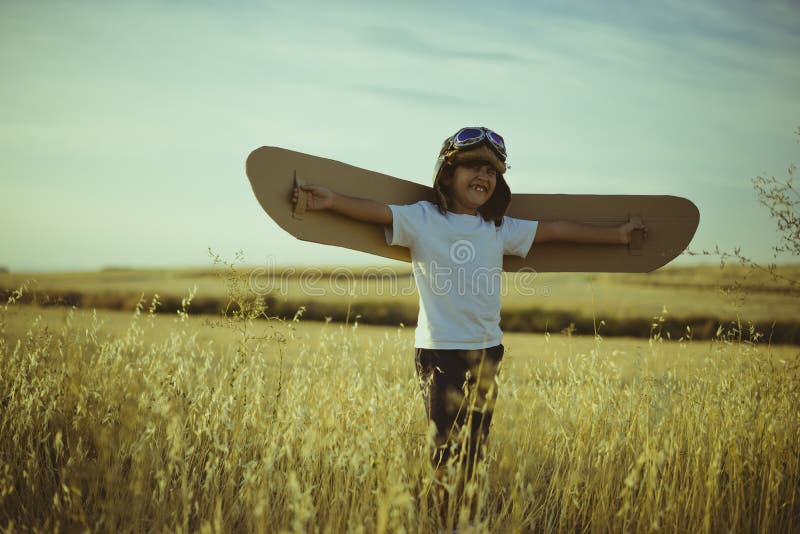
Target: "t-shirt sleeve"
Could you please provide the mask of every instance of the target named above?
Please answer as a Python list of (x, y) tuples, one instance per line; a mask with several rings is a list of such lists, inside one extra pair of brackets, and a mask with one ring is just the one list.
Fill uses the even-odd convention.
[(405, 205), (389, 205), (392, 215), (392, 226), (385, 226), (385, 235), (387, 244), (407, 247), (412, 248), (415, 239), (419, 234), (420, 226), (424, 219), (424, 208), (420, 202), (415, 204)]
[(503, 241), (504, 254), (526, 257), (533, 243), (538, 225), (538, 221), (520, 219), (504, 216), (500, 230), (502, 235)]

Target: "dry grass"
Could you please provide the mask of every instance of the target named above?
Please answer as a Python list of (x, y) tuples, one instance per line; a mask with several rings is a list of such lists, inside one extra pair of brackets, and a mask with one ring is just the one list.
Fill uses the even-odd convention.
[[(584, 336), (598, 331), (605, 336), (631, 336), (647, 338), (655, 324), (665, 335), (677, 339), (690, 335), (696, 339), (713, 339), (719, 327), (741, 322), (746, 332), (753, 326), (774, 343), (800, 344), (800, 311), (796, 290), (757, 271), (727, 264), (723, 270), (717, 266), (675, 267), (645, 275), (625, 274), (579, 274), (507, 275), (504, 281), (503, 314), (501, 326), (505, 332), (558, 332), (569, 328)], [(273, 267), (239, 269), (249, 290), (265, 297), (271, 314), (290, 318), (303, 305), (306, 319), (321, 321), (328, 319), (338, 322), (358, 316), (363, 324), (414, 325), (417, 318), (417, 292), (408, 270), (388, 267), (330, 268)], [(29, 282), (30, 288), (26, 302), (94, 309), (133, 310), (140, 298), (160, 295), (161, 310), (177, 311), (188, 288), (198, 288), (192, 311), (202, 314), (217, 314), (227, 301), (227, 287), (216, 271), (208, 269), (108, 269), (100, 272), (31, 274), (0, 274), (0, 300), (7, 296), (10, 289)], [(778, 276), (797, 278), (800, 267), (791, 265), (778, 268)]]
[[(137, 314), (96, 314), (11, 306), (0, 311), (0, 527), (6, 530), (337, 532), (434, 532), (439, 526), (431, 498), (432, 474), (425, 456), (426, 426), (411, 362), (410, 330), (252, 320), (252, 310), (212, 327), (183, 313), (169, 318), (148, 313), (146, 304)], [(723, 337), (711, 343), (597, 339), (510, 334), (489, 454), (470, 493), (481, 513), (477, 530), (497, 532), (653, 531), (684, 532), (792, 532), (800, 528), (800, 358), (795, 349), (752, 345)]]
[[(533, 307), (546, 312), (575, 312), (590, 310), (601, 320), (652, 319), (666, 305), (674, 318), (711, 317), (727, 321), (740, 316), (746, 321), (765, 322), (798, 316), (798, 292), (769, 278), (762, 273), (734, 265), (706, 265), (689, 267), (668, 267), (649, 274), (611, 274), (551, 273), (515, 280), (513, 275), (508, 275), (503, 303), (504, 311), (511, 313)], [(391, 305), (410, 308), (414, 315), (418, 297), (406, 267), (358, 268), (317, 268), (260, 266), (247, 269), (256, 285), (269, 290), (273, 297), (307, 304), (311, 302), (332, 306), (342, 306), (363, 304), (384, 305), (391, 294)], [(182, 298), (191, 287), (197, 287), (199, 297), (206, 299), (222, 299), (227, 297), (227, 289), (212, 269), (111, 269), (97, 272), (55, 273), (0, 273), (0, 288), (15, 289), (27, 281), (36, 280), (30, 288), (43, 292), (72, 292), (83, 295), (94, 295), (92, 305), (119, 309), (132, 309), (140, 295)], [(800, 279), (800, 266), (789, 265), (777, 269), (780, 275)], [(738, 284), (749, 292), (746, 302), (734, 288)], [(524, 288), (524, 295), (514, 288)]]

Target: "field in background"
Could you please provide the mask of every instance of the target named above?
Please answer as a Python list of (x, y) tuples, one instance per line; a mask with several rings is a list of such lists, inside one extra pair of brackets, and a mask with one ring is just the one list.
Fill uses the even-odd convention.
[[(427, 427), (412, 364), (413, 329), (298, 321), (248, 321), (244, 319), (147, 313), (147, 301), (141, 313), (44, 308), (15, 304), (0, 312), (0, 524), (4, 529), (214, 532), (432, 532), (441, 527), (432, 490), (435, 484), (425, 454)], [(569, 335), (508, 334), (490, 450), (470, 494), (479, 511), (478, 530), (487, 532), (574, 531), (794, 532), (800, 524), (800, 356), (796, 348), (741, 343), (735, 333), (725, 332), (714, 341), (577, 337)], [(451, 509), (448, 521), (458, 524), (459, 510)]]
[[(750, 325), (776, 343), (800, 343), (800, 290), (775, 281), (765, 274), (732, 265), (665, 268), (650, 274), (576, 274), (504, 275), (503, 326), (505, 331), (557, 333), (569, 327), (579, 334), (650, 337), (655, 323), (664, 336), (711, 339), (733, 322), (741, 323), (744, 335), (749, 335)], [(305, 319), (346, 321), (358, 316), (363, 324), (414, 325), (417, 312), (417, 295), (408, 268), (311, 268), (266, 266), (237, 268), (245, 275), (254, 293), (265, 297), (272, 314), (290, 318), (303, 306)], [(141, 297), (148, 299), (158, 293), (162, 310), (174, 312), (193, 287), (198, 288), (191, 308), (194, 313), (216, 314), (227, 304), (225, 275), (220, 270), (208, 269), (137, 270), (109, 269), (98, 272), (47, 274), (0, 273), (0, 290), (10, 291), (31, 280), (29, 297), (42, 304), (63, 304), (87, 308), (133, 310)], [(779, 275), (800, 280), (800, 266), (781, 266)]]

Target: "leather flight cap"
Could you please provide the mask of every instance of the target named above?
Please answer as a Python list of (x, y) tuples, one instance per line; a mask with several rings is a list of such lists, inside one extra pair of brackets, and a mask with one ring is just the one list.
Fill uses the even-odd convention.
[(485, 161), (491, 164), (499, 174), (504, 174), (507, 169), (505, 162), (498, 157), (497, 153), (485, 143), (473, 148), (452, 150), (449, 154), (445, 154), (444, 156), (448, 163), (454, 165), (465, 162), (478, 160)]

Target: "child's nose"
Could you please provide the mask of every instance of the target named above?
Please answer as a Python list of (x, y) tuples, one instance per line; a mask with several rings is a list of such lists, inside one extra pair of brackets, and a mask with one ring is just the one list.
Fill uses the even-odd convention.
[(488, 178), (492, 176), (494, 168), (488, 165), (485, 165), (481, 167), (479, 172), (481, 176)]

